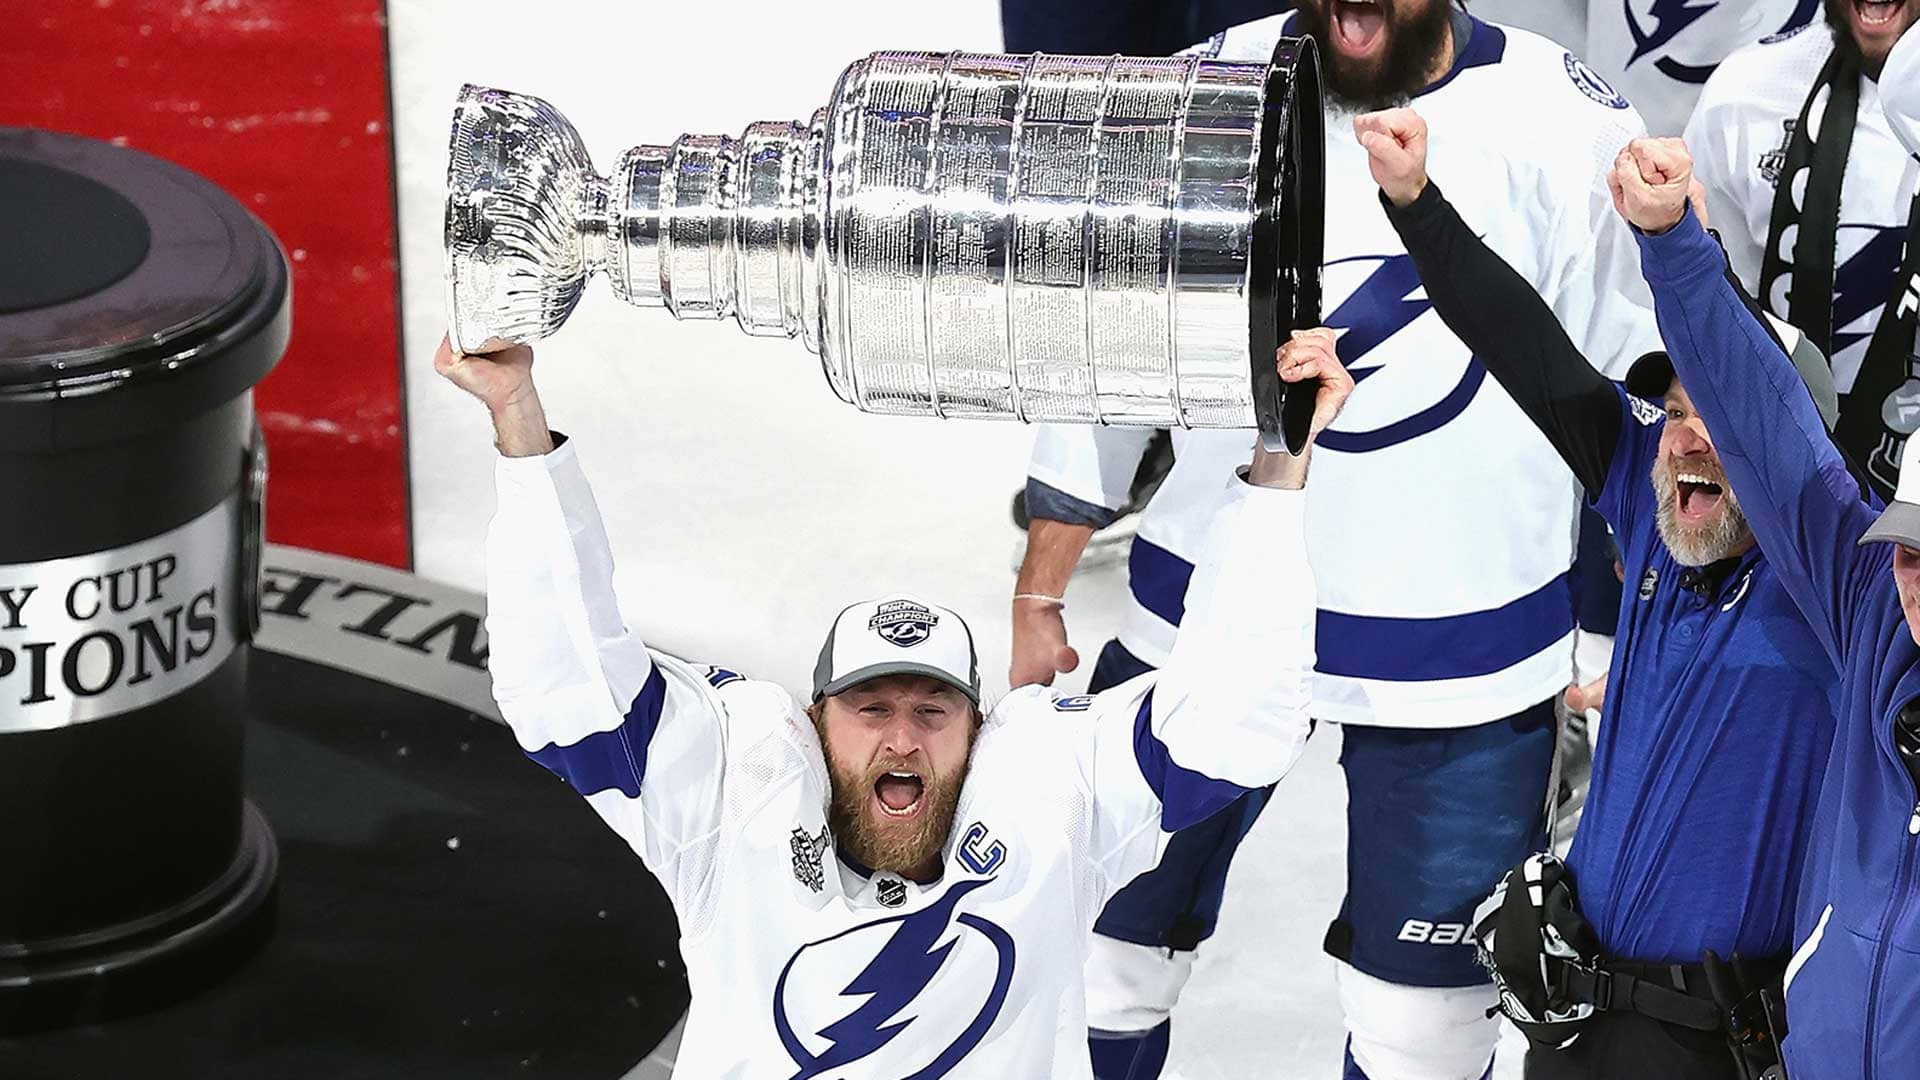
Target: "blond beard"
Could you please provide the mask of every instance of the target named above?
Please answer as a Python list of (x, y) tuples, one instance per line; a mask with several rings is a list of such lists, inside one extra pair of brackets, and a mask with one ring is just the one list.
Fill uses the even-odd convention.
[(825, 702), (817, 702), (806, 710), (817, 734), (829, 774), (830, 794), (828, 821), (833, 837), (842, 849), (869, 869), (906, 875), (936, 858), (950, 833), (960, 790), (971, 767), (971, 756), (979, 738), (980, 718), (977, 710), (972, 720), (966, 758), (955, 776), (924, 777), (922, 798), (925, 804), (915, 826), (906, 832), (876, 828), (870, 807), (876, 781), (900, 762), (877, 763), (861, 775), (836, 766), (825, 732)]
[(1700, 567), (1726, 558), (1753, 539), (1751, 528), (1723, 475), (1719, 482), (1722, 492), (1722, 504), (1717, 514), (1700, 528), (1680, 524), (1677, 509), (1677, 486), (1668, 463), (1663, 459), (1655, 462), (1650, 477), (1656, 500), (1656, 528), (1663, 542), (1676, 562), (1684, 566)]

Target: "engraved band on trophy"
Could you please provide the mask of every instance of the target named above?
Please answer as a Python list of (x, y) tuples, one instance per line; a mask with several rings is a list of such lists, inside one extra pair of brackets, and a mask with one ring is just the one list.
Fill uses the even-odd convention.
[(1274, 351), (1287, 330), (1318, 325), (1324, 201), (1321, 81), (1311, 40), (1283, 38), (1269, 64), (1208, 59), (878, 52), (851, 64), (810, 122), (756, 122), (738, 138), (694, 134), (626, 151), (610, 177), (597, 176), (576, 130), (540, 98), (469, 86), (462, 91), (453, 121), (445, 227), (452, 344), (476, 353), (551, 335), (571, 313), (589, 276), (600, 271), (629, 304), (664, 306), (679, 319), (734, 317), (748, 334), (800, 336), (841, 399), (874, 413), (1171, 427), (1254, 427), (1298, 450), (1312, 412), (1312, 391), (1289, 393), (1274, 371)]

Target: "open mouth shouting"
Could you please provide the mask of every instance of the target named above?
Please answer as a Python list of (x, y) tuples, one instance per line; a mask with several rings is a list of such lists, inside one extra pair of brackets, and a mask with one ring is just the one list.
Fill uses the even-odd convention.
[(926, 787), (925, 780), (917, 773), (904, 769), (892, 769), (879, 776), (873, 784), (874, 796), (880, 811), (885, 817), (898, 820), (907, 820), (918, 816), (923, 807)]
[(1845, 38), (1850, 37), (1867, 64), (1868, 73), (1877, 75), (1878, 70), (1900, 35), (1920, 16), (1920, 0), (1824, 0), (1827, 21)]
[(1680, 522), (1690, 526), (1700, 526), (1707, 522), (1723, 504), (1725, 493), (1724, 482), (1696, 472), (1676, 470), (1674, 474), (1675, 484), (1675, 513)]
[(1855, 19), (1861, 26), (1871, 29), (1894, 26), (1908, 0), (1850, 0)]
[(1329, 6), (1330, 38), (1337, 49), (1351, 57), (1370, 57), (1381, 51), (1385, 42), (1386, 12), (1379, 0), (1328, 0)]

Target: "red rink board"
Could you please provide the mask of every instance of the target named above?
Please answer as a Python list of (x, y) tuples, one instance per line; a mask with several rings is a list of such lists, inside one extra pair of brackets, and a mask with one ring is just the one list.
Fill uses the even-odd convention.
[(398, 278), (384, 4), (379, 0), (9, 0), (0, 37), (0, 124), (60, 130), (110, 140), (169, 159), (216, 181), (266, 222), (287, 250), (293, 271), (294, 333), (285, 358), (259, 389), (256, 403), (271, 451), (269, 539), (401, 567), (411, 564), (398, 319)]

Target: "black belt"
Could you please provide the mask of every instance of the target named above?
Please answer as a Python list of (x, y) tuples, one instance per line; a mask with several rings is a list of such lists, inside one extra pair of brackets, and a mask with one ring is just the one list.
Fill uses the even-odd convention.
[(1564, 965), (1563, 990), (1571, 1000), (1589, 1002), (1599, 1011), (1632, 1011), (1653, 1019), (1701, 1031), (1726, 1033), (1727, 1025), (1722, 1009), (1717, 1005), (1703, 965), (1630, 962), (1608, 962), (1596, 969)]

